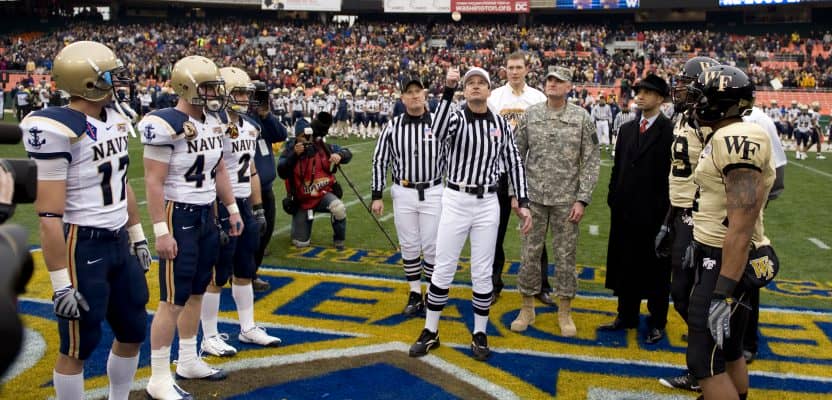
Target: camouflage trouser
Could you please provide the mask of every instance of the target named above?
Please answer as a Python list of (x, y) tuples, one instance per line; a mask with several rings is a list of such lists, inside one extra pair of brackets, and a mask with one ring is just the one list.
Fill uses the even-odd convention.
[(525, 295), (538, 295), (541, 286), (540, 259), (546, 239), (547, 232), (550, 225), (553, 235), (553, 250), (555, 267), (554, 286), (554, 296), (574, 299), (577, 289), (576, 255), (578, 232), (578, 225), (569, 222), (568, 218), (572, 205), (545, 206), (531, 201), (530, 208), (532, 219), (532, 227), (528, 235), (522, 236), (522, 263), (518, 276), (518, 286), (521, 293)]

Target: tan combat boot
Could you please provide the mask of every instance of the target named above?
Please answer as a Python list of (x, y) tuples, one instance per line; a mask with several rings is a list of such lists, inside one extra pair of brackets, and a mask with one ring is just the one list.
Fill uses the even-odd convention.
[(534, 297), (523, 295), (522, 300), (523, 301), (520, 312), (515, 320), (511, 323), (510, 330), (516, 332), (524, 332), (529, 326), (535, 322)]
[(567, 337), (572, 337), (576, 336), (576, 327), (570, 315), (571, 311), (571, 299), (567, 298), (560, 298), (558, 312), (558, 322), (561, 332), (562, 336)]

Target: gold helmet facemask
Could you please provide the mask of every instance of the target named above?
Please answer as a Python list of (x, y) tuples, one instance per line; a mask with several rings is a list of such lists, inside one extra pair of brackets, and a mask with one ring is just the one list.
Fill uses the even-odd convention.
[(253, 98), (255, 87), (245, 71), (234, 67), (226, 67), (219, 70), (221, 76), (228, 91), (228, 103), (231, 110), (240, 113), (244, 113), (248, 111), (249, 106), (257, 106), (256, 102)]
[(188, 56), (178, 61), (174, 66), (171, 76), (171, 84), (179, 97), (186, 100), (191, 105), (204, 107), (207, 111), (216, 112), (220, 111), (225, 107), (227, 99), (225, 85), (218, 68), (211, 60), (200, 56)]

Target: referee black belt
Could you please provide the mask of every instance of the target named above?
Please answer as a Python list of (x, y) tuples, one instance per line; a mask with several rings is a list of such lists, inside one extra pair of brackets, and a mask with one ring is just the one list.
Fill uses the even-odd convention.
[(441, 178), (438, 178), (431, 182), (414, 183), (407, 180), (401, 180), (393, 176), (393, 182), (403, 187), (417, 190), (418, 194), (419, 201), (424, 201), (424, 190), (429, 188), (433, 186), (441, 184)]
[(455, 184), (451, 182), (447, 182), (447, 187), (453, 190), (466, 193), (473, 194), (477, 195), (477, 198), (483, 198), (485, 193), (493, 193), (497, 191), (499, 185), (482, 186), (484, 185), (472, 186), (462, 186)]

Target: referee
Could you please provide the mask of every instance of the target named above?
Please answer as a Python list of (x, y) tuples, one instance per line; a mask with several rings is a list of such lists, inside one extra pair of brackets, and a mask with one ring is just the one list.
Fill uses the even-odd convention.
[(380, 216), (384, 210), (382, 194), (386, 181), (387, 170), (392, 165), (393, 185), (391, 189), (395, 225), (400, 244), (405, 275), (411, 291), (403, 314), (413, 317), (425, 311), (421, 288), (422, 273), (429, 283), (435, 263), (436, 236), (441, 208), (442, 189), (441, 184), (442, 177), (441, 160), (442, 146), (433, 133), (432, 124), (435, 119), (427, 112), (424, 85), (419, 76), (403, 79), (401, 86), (402, 94), (401, 98), (406, 111), (385, 125), (380, 135), (373, 155), (372, 194), (372, 212)]
[(449, 289), (455, 274), (461, 250), (470, 234), (470, 262), (473, 297), (474, 325), (471, 349), (474, 358), (481, 361), (486, 360), (490, 354), (486, 334), (493, 287), (491, 276), (499, 219), (499, 206), (496, 192), (500, 171), (504, 170), (508, 174), (519, 205), (515, 211), (522, 220), (522, 233), (527, 233), (531, 226), (531, 215), (529, 211), (524, 168), (510, 128), (505, 119), (489, 111), (487, 101), (490, 91), (490, 81), (488, 73), (484, 69), (473, 67), (465, 75), (463, 81), (466, 104), (455, 111), (450, 111), (452, 95), (460, 77), (458, 69), (449, 69), (446, 78), (446, 87), (434, 121), (436, 139), (448, 145), (447, 158), (448, 162), (447, 185), (442, 194), (442, 208), (436, 244), (436, 265), (427, 294), (427, 309), (425, 327), (408, 354), (413, 357), (425, 356), (430, 349), (439, 346), (438, 325), (442, 309), (448, 300)]

